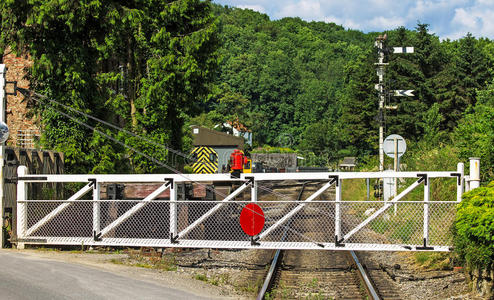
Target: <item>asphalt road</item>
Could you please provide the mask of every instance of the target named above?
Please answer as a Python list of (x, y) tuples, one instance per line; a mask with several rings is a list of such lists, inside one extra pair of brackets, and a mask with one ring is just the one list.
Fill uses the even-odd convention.
[(10, 253), (0, 252), (0, 299), (208, 299), (207, 297), (195, 295), (184, 291), (164, 286), (153, 282), (136, 279), (81, 265), (33, 257), (17, 253)]

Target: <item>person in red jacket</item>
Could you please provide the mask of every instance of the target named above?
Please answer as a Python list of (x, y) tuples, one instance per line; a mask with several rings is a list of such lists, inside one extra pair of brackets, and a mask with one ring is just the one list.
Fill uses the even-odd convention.
[(229, 164), (231, 172), (233, 177), (239, 178), (241, 173), (243, 172), (243, 165), (247, 163), (247, 158), (241, 150), (237, 149), (236, 148), (232, 154), (231, 152), (230, 158), (230, 162)]

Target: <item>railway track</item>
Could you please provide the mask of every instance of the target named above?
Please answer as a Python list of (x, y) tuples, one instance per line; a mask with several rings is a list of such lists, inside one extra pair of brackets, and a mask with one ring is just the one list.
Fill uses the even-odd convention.
[[(262, 288), (257, 298), (258, 300), (267, 298), (272, 299), (401, 299), (388, 275), (369, 259), (364, 259), (365, 264), (360, 263), (359, 258), (356, 253), (344, 251), (312, 250), (277, 250), (275, 254)], [(288, 222), (286, 227), (305, 232), (314, 237), (332, 235), (330, 231), (307, 232), (307, 228), (322, 228), (313, 224), (318, 221), (313, 213), (305, 212), (304, 216)], [(298, 194), (298, 200), (302, 200), (304, 194), (313, 191), (312, 187), (317, 187), (312, 184), (304, 183)], [(286, 231), (282, 238), (284, 240), (286, 236)], [(372, 268), (367, 268), (368, 264)]]

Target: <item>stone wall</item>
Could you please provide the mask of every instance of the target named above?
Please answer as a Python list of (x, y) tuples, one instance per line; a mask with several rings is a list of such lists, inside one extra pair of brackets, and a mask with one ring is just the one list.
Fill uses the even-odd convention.
[[(18, 135), (20, 131), (40, 134), (39, 133), (40, 129), (34, 117), (30, 116), (28, 109), (28, 101), (24, 101), (24, 97), (20, 92), (16, 96), (8, 95), (6, 103), (6, 122), (10, 130), (10, 135), (6, 145), (13, 146), (18, 146)], [(6, 81), (17, 81), (17, 85), (22, 88), (29, 88), (29, 82), (26, 78), (26, 69), (32, 65), (29, 55), (16, 56), (9, 48), (7, 48), (3, 57), (3, 64), (7, 66)], [(7, 84), (7, 92), (9, 93), (13, 92), (13, 84)], [(33, 148), (29, 146), (28, 148)]]
[(472, 289), (476, 294), (476, 295), (485, 299), (494, 299), (494, 263), (491, 266), (483, 270), (473, 270), (469, 271), (469, 275)]
[(252, 153), (252, 162), (262, 162), (265, 167), (268, 167), (282, 169), (297, 167), (297, 153)]

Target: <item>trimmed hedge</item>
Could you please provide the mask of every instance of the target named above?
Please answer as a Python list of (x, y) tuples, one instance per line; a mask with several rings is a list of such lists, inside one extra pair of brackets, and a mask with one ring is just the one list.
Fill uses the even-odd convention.
[(493, 264), (494, 260), (494, 180), (486, 187), (481, 187), (464, 194), (462, 201), (458, 206), (454, 230), (456, 251), (460, 259), (470, 267), (478, 269), (484, 269)]

